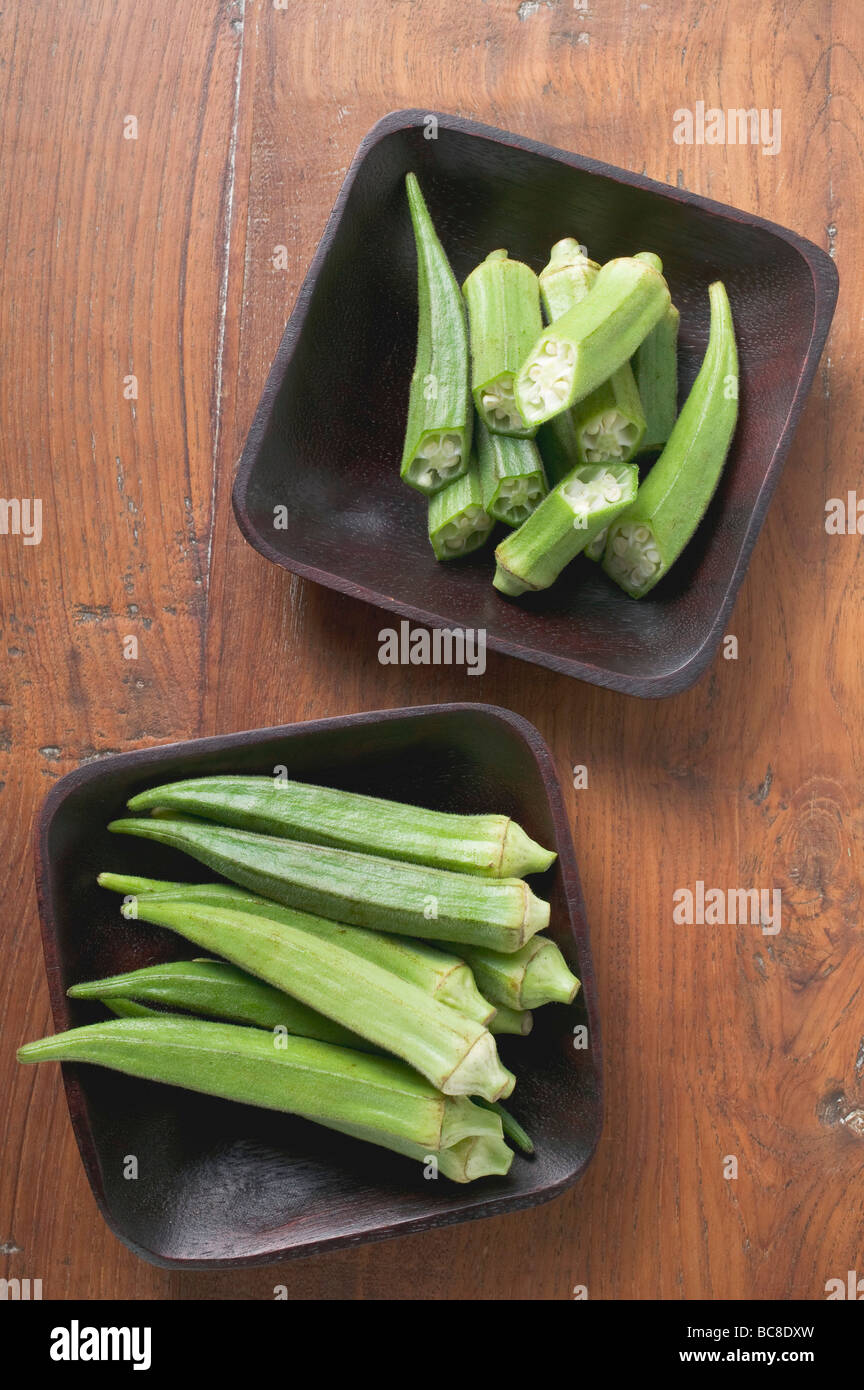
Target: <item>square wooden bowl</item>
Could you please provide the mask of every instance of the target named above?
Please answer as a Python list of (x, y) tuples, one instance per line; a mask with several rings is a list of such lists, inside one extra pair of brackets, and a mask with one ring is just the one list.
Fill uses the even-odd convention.
[[(197, 1268), (263, 1263), (526, 1207), (548, 1199), (571, 1185), (591, 1159), (601, 1126), (601, 1056), (595, 984), (576, 862), (555, 770), (548, 750), (533, 725), (504, 709), (465, 703), (369, 713), (148, 748), (84, 766), (56, 783), (45, 803), (37, 828), (37, 879), (44, 951), (56, 1031), (105, 1018), (100, 1004), (66, 998), (70, 984), (193, 954), (195, 949), (171, 932), (120, 917), (118, 897), (96, 886), (101, 869), (195, 882), (212, 876), (180, 852), (106, 832), (131, 795), (168, 780), (221, 773), (269, 774), (283, 764), (291, 777), (452, 811), (509, 813), (560, 858), (531, 885), (552, 903), (551, 933), (584, 985), (573, 1006), (544, 1006), (529, 1038), (501, 1038), (502, 1057), (519, 1078), (510, 1107), (535, 1139), (536, 1157), (515, 1156), (510, 1175), (463, 1185), (424, 1178), (421, 1165), (292, 1117), (121, 1075), (91, 1064), (65, 1064), (63, 1070), (72, 1124), (94, 1195), (111, 1229), (138, 1254), (164, 1267)], [(574, 1048), (573, 1028), (588, 1026), (588, 1049)], [(123, 1177), (128, 1154), (138, 1158), (137, 1179)]]
[[(817, 246), (770, 222), (594, 160), (448, 115), (405, 110), (385, 117), (363, 140), (348, 173), (277, 352), (245, 447), (234, 488), (234, 512), (245, 538), (272, 562), (325, 585), (429, 626), (485, 628), (490, 647), (617, 690), (643, 696), (670, 695), (692, 686), (714, 656), (744, 574), (829, 329), (838, 290), (833, 260)], [(489, 547), (455, 564), (436, 563), (426, 536), (426, 501), (399, 481), (399, 461), (416, 341), (416, 257), (404, 186), (407, 171), (415, 170), (459, 283), (489, 251), (501, 245), (539, 271), (557, 239), (575, 235), (598, 261), (648, 248), (659, 253), (681, 318), (680, 360), (681, 400), (693, 381), (708, 339), (708, 283), (720, 277), (728, 288), (738, 338), (741, 370), (740, 419), (720, 487), (699, 532), (666, 578), (642, 601), (628, 599), (592, 562), (580, 557), (549, 590), (513, 601), (492, 589), (494, 565)]]

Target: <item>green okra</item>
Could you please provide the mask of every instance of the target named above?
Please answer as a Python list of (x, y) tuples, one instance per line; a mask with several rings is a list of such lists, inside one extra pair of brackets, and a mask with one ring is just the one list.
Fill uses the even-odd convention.
[(663, 275), (652, 265), (635, 257), (622, 257), (605, 263), (588, 295), (551, 324), (541, 334), (516, 379), (515, 398), (523, 419), (538, 425), (569, 408), (605, 382), (632, 354), (665, 312), (671, 297)]
[(486, 1102), (481, 1100), (477, 1103), (495, 1112), (500, 1119), (505, 1138), (509, 1138), (522, 1152), (531, 1156), (535, 1152), (533, 1142), (524, 1128), (506, 1108), (499, 1102)]
[(513, 393), (515, 376), (542, 329), (538, 280), (533, 270), (522, 262), (509, 259), (505, 249), (493, 250), (471, 273), (464, 282), (463, 290), (468, 310), (472, 392), (477, 414), (490, 431), (508, 435), (531, 437), (537, 427), (527, 425), (516, 407)]
[(123, 907), (125, 916), (166, 927), (267, 982), (410, 1064), (446, 1095), (477, 1094), (492, 1101), (511, 1093), (515, 1078), (500, 1064), (493, 1036), (484, 1027), (379, 966), (304, 929), (305, 913), (296, 913), (296, 926), (198, 902), (160, 901), (146, 895)]
[[(512, 1165), (513, 1153), (502, 1137), (484, 1135), (467, 1138), (448, 1148), (429, 1153), (425, 1147), (404, 1139), (384, 1138), (373, 1130), (357, 1125), (336, 1125), (331, 1123), (328, 1127), (355, 1138), (378, 1145), (425, 1164), (434, 1159), (438, 1172), (454, 1182), (465, 1183), (487, 1176), (505, 1176)], [(516, 1125), (512, 1137), (517, 1144), (516, 1129), (522, 1129)], [(503, 1118), (499, 1116), (503, 1127)]]
[(101, 996), (96, 996), (98, 1001), (117, 1017), (146, 1018), (158, 1018), (163, 1016), (161, 1011), (127, 998), (121, 997), (102, 998)]
[(650, 591), (674, 563), (695, 532), (716, 489), (734, 433), (738, 411), (738, 362), (733, 320), (725, 288), (719, 280), (709, 287), (710, 327), (708, 344), (701, 368), (664, 449), (641, 486), (633, 504), (610, 525), (603, 561), (605, 572), (631, 596), (637, 599)]
[(535, 896), (525, 881), (513, 878), (490, 880), (421, 865), (414, 865), (340, 849), (286, 840), (179, 817), (121, 819), (108, 825), (112, 832), (146, 838), (184, 851), (220, 875), (264, 897), (314, 915), (392, 934), (486, 945), (502, 951), (515, 950), (549, 923), (549, 904)]
[(578, 467), (551, 491), (528, 520), (497, 547), (494, 586), (502, 593), (512, 596), (549, 587), (568, 563), (603, 529), (634, 500), (638, 484), (638, 471), (633, 464), (609, 463)]
[(598, 562), (602, 560), (605, 549), (606, 541), (608, 534), (608, 526), (602, 530), (596, 533), (594, 537), (584, 549), (582, 553), (589, 559), (593, 561)]
[[(117, 1002), (125, 1016), (148, 1016), (158, 1012), (147, 1007), (154, 1004), (169, 1009), (180, 1008), (190, 1013), (267, 1029), (284, 1029), (287, 1033), (366, 1051), (370, 1045), (361, 1037), (274, 987), (227, 962), (213, 960), (167, 962), (99, 980), (78, 983), (66, 991), (70, 997), (97, 999), (111, 1007)], [(137, 1012), (142, 1005), (146, 1012), (142, 1015)], [(137, 1007), (131, 1011), (126, 1006), (130, 1003)]]
[(463, 1096), (444, 1096), (408, 1066), (394, 1058), (373, 1056), (316, 1040), (282, 1035), (278, 1039), (259, 1029), (170, 1015), (152, 1019), (126, 1018), (100, 1022), (26, 1044), (18, 1050), (19, 1062), (76, 1061), (101, 1065), (123, 1073), (261, 1107), (300, 1115), (328, 1126), (355, 1125), (427, 1147), (431, 1152), (447, 1148), (475, 1135), (496, 1138), (501, 1132), (499, 1117)]
[(536, 444), (530, 439), (491, 433), (478, 417), (475, 427), (477, 453), (484, 508), (490, 517), (512, 527), (520, 526), (533, 511), (548, 491), (543, 462)]
[(580, 981), (570, 970), (558, 946), (549, 938), (536, 936), (517, 952), (506, 955), (480, 948), (460, 948), (480, 987), (497, 1007), (518, 1010), (532, 1010), (552, 1002), (571, 1003), (580, 987)]
[(467, 327), (464, 302), (457, 282), (436, 233), (414, 173), (406, 175), (406, 187), (417, 251), (418, 273), (418, 328), (416, 360), (410, 387), (407, 423), (401, 467), (402, 480), (428, 496), (466, 472), (468, 467), (473, 419)]
[(543, 462), (549, 488), (554, 487), (576, 468), (580, 462), (577, 448), (576, 433), (572, 410), (557, 415), (539, 428), (536, 438), (537, 445)]
[[(230, 775), (188, 779), (157, 786), (132, 797), (126, 804), (134, 812), (165, 808), (245, 830), (376, 855), (491, 878), (518, 877), (547, 870), (557, 856), (532, 840), (512, 818), (502, 815), (478, 815), (443, 812), (399, 802), (291, 780), (278, 781), (271, 777)], [(173, 883), (125, 877), (120, 891), (133, 893), (176, 887)]]
[(641, 454), (660, 448), (668, 441), (677, 416), (678, 377), (677, 350), (680, 316), (678, 309), (671, 302), (665, 313), (637, 349), (631, 363), (646, 421), (646, 429), (638, 449)]
[[(480, 1023), (487, 1023), (494, 1011), (493, 1006), (479, 993), (471, 970), (460, 957), (432, 947), (423, 941), (385, 934), (304, 914), (301, 927), (326, 941), (330, 941), (379, 966)], [(139, 886), (127, 899), (130, 903), (129, 917), (134, 917), (137, 896), (146, 896), (149, 901), (194, 901), (297, 926), (298, 912), (231, 884), (164, 884), (153, 893), (139, 887), (148, 880), (136, 880)], [(99, 877), (99, 885), (129, 895), (129, 881), (122, 876), (102, 873)], [(266, 998), (267, 1019), (277, 1001)], [(326, 1034), (312, 1032), (307, 1035), (337, 1041)], [(240, 1021), (256, 1022), (255, 1017)]]
[(539, 282), (542, 302), (548, 322), (552, 323), (587, 296), (594, 285), (601, 268), (599, 264), (588, 257), (585, 248), (573, 238), (563, 238), (552, 247), (549, 260), (539, 275)]
[(533, 1013), (529, 1010), (519, 1010), (498, 1004), (488, 1026), (493, 1035), (510, 1034), (520, 1036), (527, 1036), (533, 1029)]
[(431, 546), (436, 558), (441, 561), (458, 558), (479, 549), (486, 542), (495, 524), (483, 505), (483, 492), (477, 459), (472, 453), (467, 471), (431, 496), (428, 503), (428, 533)]

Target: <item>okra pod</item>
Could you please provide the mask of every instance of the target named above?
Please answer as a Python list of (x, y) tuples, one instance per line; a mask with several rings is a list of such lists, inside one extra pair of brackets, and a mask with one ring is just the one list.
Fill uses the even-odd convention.
[(430, 496), (465, 472), (468, 467), (473, 419), (468, 341), (465, 308), (460, 289), (436, 233), (414, 173), (406, 175), (406, 187), (417, 251), (418, 273), (418, 328), (416, 360), (410, 387), (406, 432), (400, 474), (409, 485)]
[(482, 880), (465, 874), (327, 847), (291, 841), (177, 817), (122, 819), (110, 824), (110, 831), (150, 839), (186, 852), (218, 874), (262, 896), (321, 917), (392, 934), (486, 945), (502, 951), (515, 950), (549, 923), (549, 904), (535, 896), (524, 881), (517, 879)]
[(597, 533), (584, 549), (583, 554), (589, 559), (593, 561), (598, 562), (602, 560), (608, 534), (608, 526)]
[(137, 1006), (160, 1005), (169, 1009), (180, 1008), (190, 1013), (267, 1029), (283, 1028), (287, 1033), (366, 1051), (370, 1047), (366, 1040), (272, 986), (225, 961), (197, 960), (167, 962), (99, 980), (78, 983), (66, 991), (70, 997), (98, 999), (107, 1005), (133, 1003)]
[(610, 464), (579, 466), (551, 491), (528, 520), (500, 544), (495, 551), (497, 567), (493, 584), (500, 592), (512, 596), (549, 587), (564, 567), (636, 497), (639, 473), (633, 464)]
[(610, 525), (603, 563), (607, 574), (631, 596), (638, 599), (650, 591), (674, 563), (697, 529), (716, 489), (734, 433), (738, 410), (738, 362), (733, 321), (725, 287), (718, 281), (709, 286), (710, 326), (708, 347), (697, 377), (660, 457), (640, 487), (634, 503)]
[(536, 444), (530, 439), (491, 433), (479, 417), (475, 426), (476, 444), (483, 505), (490, 518), (500, 521), (511, 527), (519, 527), (533, 511), (548, 491), (543, 462)]
[(567, 409), (596, 389), (624, 364), (662, 316), (670, 301), (669, 291), (662, 274), (646, 262), (633, 257), (623, 257), (605, 263), (588, 295), (544, 330), (517, 376), (515, 394), (518, 408), (525, 420), (538, 425)]
[(499, 1004), (488, 1026), (493, 1035), (510, 1034), (520, 1036), (527, 1036), (533, 1028), (533, 1013), (529, 1010), (516, 1010)]
[(463, 1096), (445, 1096), (404, 1063), (388, 1057), (371, 1056), (315, 1040), (289, 1036), (274, 1037), (260, 1029), (169, 1015), (154, 1019), (116, 1019), (78, 1028), (23, 1045), (18, 1052), (19, 1062), (72, 1061), (92, 1063), (135, 1076), (270, 1109), (301, 1115), (323, 1124), (361, 1126), (438, 1151), (476, 1135), (494, 1138), (501, 1133), (498, 1117)]
[(667, 442), (676, 421), (678, 388), (677, 350), (680, 316), (678, 309), (671, 302), (665, 313), (637, 349), (631, 363), (646, 421), (646, 429), (638, 449), (642, 453), (661, 448)]
[(533, 1142), (525, 1130), (510, 1112), (499, 1102), (491, 1102), (479, 1101), (477, 1103), (495, 1112), (501, 1121), (504, 1136), (512, 1141), (523, 1152), (529, 1156), (535, 1152)]
[[(425, 1164), (434, 1158), (439, 1173), (455, 1182), (466, 1183), (487, 1176), (505, 1176), (512, 1165), (513, 1153), (501, 1136), (475, 1136), (461, 1140), (456, 1144), (431, 1154), (422, 1146), (410, 1141), (381, 1136), (379, 1132), (357, 1125), (336, 1125), (331, 1123), (328, 1127), (352, 1137), (384, 1147)], [(518, 1142), (513, 1131), (514, 1142)], [(503, 1118), (499, 1116), (503, 1127)]]
[(578, 466), (580, 462), (577, 448), (576, 433), (572, 410), (557, 415), (539, 428), (536, 439), (543, 463), (549, 487), (554, 487)]
[[(502, 878), (544, 872), (557, 856), (532, 840), (512, 818), (501, 815), (474, 815), (443, 812), (394, 801), (291, 780), (277, 781), (269, 777), (232, 775), (195, 778), (157, 786), (132, 797), (127, 804), (135, 812), (165, 808), (245, 830), (376, 855), (485, 877)], [(176, 886), (169, 882), (127, 878), (121, 891), (132, 893)], [(135, 882), (154, 886), (137, 889)]]
[(549, 261), (539, 275), (539, 281), (542, 303), (549, 323), (553, 323), (580, 301), (585, 298), (594, 285), (601, 268), (598, 263), (590, 259), (582, 246), (573, 238), (565, 238), (558, 241), (552, 248)]
[(428, 533), (431, 546), (436, 558), (441, 561), (453, 559), (466, 555), (480, 548), (488, 539), (494, 524), (483, 504), (483, 492), (477, 458), (472, 454), (466, 472), (439, 490), (428, 502)]
[(480, 987), (497, 1006), (518, 1010), (532, 1010), (551, 1002), (571, 1003), (580, 987), (580, 981), (570, 970), (558, 946), (549, 938), (537, 936), (517, 952), (506, 955), (480, 948), (460, 948)]
[[(298, 912), (229, 884), (178, 884), (166, 884), (152, 894), (139, 887), (134, 896), (144, 893), (150, 901), (195, 901), (301, 927), (324, 940), (328, 940), (379, 966), (480, 1023), (487, 1023), (494, 1011), (493, 1006), (479, 993), (471, 970), (460, 957), (432, 947), (422, 941), (387, 935), (305, 914), (301, 923)], [(127, 880), (118, 875), (101, 874), (98, 881), (102, 886), (127, 894)], [(268, 1017), (275, 1002), (267, 998)], [(332, 1041), (326, 1034), (308, 1033)]]
[(542, 329), (538, 280), (533, 270), (522, 262), (509, 259), (506, 250), (498, 249), (491, 252), (464, 281), (463, 290), (468, 310), (472, 392), (478, 415), (489, 430), (509, 435), (528, 437), (534, 434), (536, 427), (527, 425), (517, 409), (514, 398), (514, 378)]
[(122, 907), (125, 916), (164, 926), (275, 986), (320, 1013), (406, 1061), (442, 1091), (451, 1095), (479, 1094), (492, 1101), (510, 1093), (516, 1079), (501, 1065), (492, 1035), (481, 1023), (471, 1020), (379, 966), (303, 929), (305, 914), (296, 913), (296, 926), (197, 902), (159, 901), (146, 895)]

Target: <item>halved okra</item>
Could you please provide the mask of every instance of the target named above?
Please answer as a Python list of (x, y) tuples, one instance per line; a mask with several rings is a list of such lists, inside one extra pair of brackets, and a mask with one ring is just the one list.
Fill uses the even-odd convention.
[(484, 508), (490, 517), (514, 528), (522, 524), (533, 511), (549, 490), (542, 460), (534, 440), (491, 433), (478, 416), (475, 426), (475, 436)]
[(464, 302), (457, 282), (436, 233), (414, 173), (406, 175), (406, 186), (417, 251), (418, 273), (418, 319), (417, 352), (411, 383), (401, 473), (403, 480), (429, 497), (468, 470), (473, 420), (467, 328)]
[[(676, 420), (678, 387), (677, 350), (680, 314), (671, 302), (662, 317), (636, 350), (631, 363), (646, 422), (646, 428), (637, 451), (642, 454), (662, 447), (668, 439)], [(662, 263), (654, 256), (655, 268), (662, 270)], [(639, 253), (647, 261), (652, 253)]]
[(147, 895), (120, 909), (128, 917), (166, 927), (264, 980), (408, 1063), (447, 1095), (480, 1095), (491, 1101), (510, 1094), (516, 1079), (501, 1065), (493, 1037), (486, 1028), (377, 965), (304, 929), (305, 914), (295, 913), (296, 925), (190, 901), (159, 901)]
[[(443, 1003), (482, 1023), (488, 1022), (494, 1007), (480, 995), (470, 969), (459, 956), (432, 947), (425, 942), (346, 925), (303, 913), (302, 927), (322, 939), (331, 941), (385, 969)], [(298, 912), (231, 884), (164, 884), (154, 890), (128, 887), (130, 882), (147, 882), (104, 873), (99, 875), (99, 885), (131, 896), (134, 903), (141, 894), (152, 902), (189, 901), (216, 906), (297, 926)], [(243, 999), (246, 1013), (237, 1020), (254, 1023), (263, 1016), (266, 1026), (274, 1026), (271, 1020), (279, 1000), (271, 997), (272, 991), (261, 999)], [(179, 997), (166, 997), (163, 1002), (181, 1004)], [(309, 1033), (335, 1042), (325, 1033)], [(193, 1011), (208, 1012), (193, 1005), (188, 1005)], [(227, 998), (229, 991), (226, 987), (220, 997)], [(255, 981), (257, 990), (267, 989)]]
[(495, 523), (483, 506), (483, 491), (476, 456), (472, 453), (467, 472), (445, 486), (428, 500), (428, 533), (433, 552), (438, 560), (450, 560), (469, 554), (485, 544)]
[(550, 586), (569, 562), (604, 528), (635, 499), (639, 473), (633, 464), (611, 463), (578, 467), (550, 492), (529, 519), (498, 546), (495, 553), (497, 566), (493, 584), (501, 592), (511, 597)]
[(508, 435), (533, 436), (537, 426), (527, 425), (517, 409), (513, 394), (515, 377), (542, 328), (538, 280), (533, 270), (522, 262), (509, 259), (505, 248), (491, 252), (464, 281), (463, 290), (468, 309), (472, 394), (478, 414), (489, 430)]
[[(151, 788), (130, 798), (126, 805), (135, 812), (166, 808), (237, 828), (493, 878), (518, 877), (547, 870), (557, 856), (531, 839), (511, 817), (498, 814), (470, 814), (446, 812), (335, 788), (259, 775), (219, 775), (175, 781)], [(151, 891), (175, 886), (170, 882), (124, 877), (122, 892)]]
[(360, 1126), (380, 1134), (423, 1145), (433, 1152), (474, 1136), (501, 1137), (500, 1118), (464, 1096), (444, 1096), (413, 1069), (394, 1058), (373, 1056), (308, 1038), (284, 1036), (276, 1047), (273, 1037), (263, 1030), (172, 1015), (149, 1019), (116, 1019), (78, 1028), (23, 1045), (18, 1052), (19, 1062), (82, 1061), (97, 1064), (131, 1075), (267, 1108), (297, 1114), (331, 1127)]
[(504, 951), (515, 950), (549, 923), (550, 904), (536, 897), (523, 879), (486, 880), (458, 873), (322, 846), (265, 836), (176, 816), (117, 820), (107, 827), (113, 832), (150, 839), (186, 852), (218, 874), (266, 898), (321, 917), (397, 935), (480, 944)]
[(669, 569), (694, 534), (717, 487), (735, 429), (738, 412), (738, 361), (733, 321), (725, 286), (719, 281), (709, 286), (710, 326), (708, 346), (700, 370), (663, 451), (639, 489), (633, 504), (610, 525), (603, 562), (607, 574), (635, 599), (647, 594)]
[(671, 298), (664, 278), (653, 265), (633, 257), (623, 257), (605, 263), (588, 295), (543, 331), (516, 379), (515, 395), (518, 408), (527, 422), (538, 425), (567, 409), (599, 387), (629, 359), (666, 310)]

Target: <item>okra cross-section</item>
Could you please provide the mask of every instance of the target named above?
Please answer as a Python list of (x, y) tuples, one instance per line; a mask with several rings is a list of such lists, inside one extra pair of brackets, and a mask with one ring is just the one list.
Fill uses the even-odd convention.
[[(193, 902), (161, 901), (146, 896), (136, 901), (134, 918), (168, 928), (264, 980), (410, 1064), (440, 1090), (449, 1095), (480, 1095), (491, 1101), (511, 1093), (515, 1079), (501, 1064), (492, 1034), (481, 1024), (468, 1018), (372, 962), (303, 929), (304, 914), (296, 913), (296, 925)], [(130, 904), (123, 914), (133, 916)]]
[(176, 817), (142, 818), (113, 821), (108, 829), (118, 833), (143, 837), (183, 850), (217, 873), (262, 896), (315, 915), (398, 935), (490, 945), (495, 950), (514, 950), (549, 924), (549, 904), (535, 896), (525, 881), (515, 879), (483, 880), (466, 875), (337, 849), (276, 838)]
[(418, 273), (418, 323), (416, 360), (410, 387), (407, 422), (401, 467), (402, 480), (429, 496), (467, 471), (473, 420), (467, 328), (464, 301), (429, 214), (415, 175), (409, 172), (405, 180), (417, 251)]
[(514, 397), (515, 376), (542, 329), (538, 280), (530, 266), (509, 258), (505, 249), (493, 250), (466, 279), (463, 289), (468, 309), (473, 398), (478, 414), (489, 430), (507, 435), (531, 436), (537, 427), (526, 423), (516, 405)]
[(495, 552), (497, 568), (493, 584), (500, 592), (512, 596), (549, 587), (568, 563), (604, 528), (635, 499), (639, 472), (631, 463), (578, 466), (551, 492), (522, 526), (499, 545)]
[(724, 285), (718, 281), (709, 286), (710, 326), (708, 346), (700, 370), (661, 455), (639, 489), (634, 502), (609, 528), (603, 564), (608, 575), (631, 596), (637, 599), (650, 591), (669, 569), (694, 534), (717, 487), (736, 426), (738, 410), (738, 359), (731, 311)]
[(428, 507), (428, 533), (433, 552), (438, 560), (454, 559), (468, 554), (482, 546), (488, 538), (494, 523), (483, 505), (483, 493), (476, 459), (472, 453), (467, 472), (430, 497)]
[(596, 389), (627, 361), (661, 317), (671, 300), (664, 277), (654, 266), (634, 257), (624, 257), (605, 263), (588, 295), (545, 329), (528, 356), (516, 380), (516, 402), (521, 414), (529, 423), (540, 424), (567, 409)]
[(494, 434), (478, 419), (475, 428), (475, 434), (484, 508), (489, 516), (512, 527), (518, 527), (530, 516), (547, 492), (548, 488), (544, 467), (539, 451), (533, 440)]

